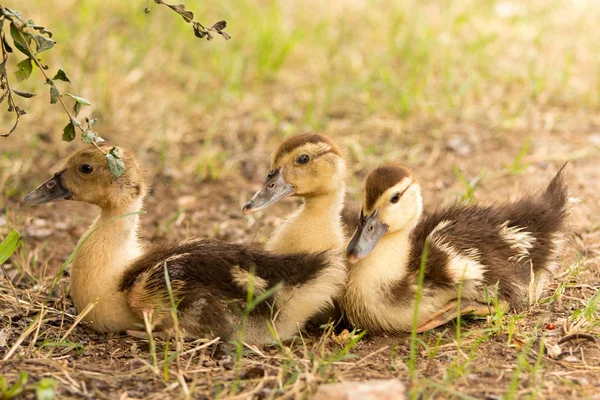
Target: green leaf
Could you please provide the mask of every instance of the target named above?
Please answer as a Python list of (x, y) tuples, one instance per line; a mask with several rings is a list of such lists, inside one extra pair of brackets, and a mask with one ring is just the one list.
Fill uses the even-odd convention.
[(8, 43), (5, 36), (2, 36), (2, 40), (5, 48), (6, 48), (7, 53), (13, 53), (13, 49), (12, 48)]
[(81, 138), (83, 142), (88, 144), (95, 143), (101, 143), (105, 141), (103, 138), (99, 137), (100, 136), (96, 133), (90, 130), (86, 130), (82, 133)]
[(75, 102), (75, 104), (73, 108), (75, 116), (74, 114), (74, 116), (77, 117), (79, 113), (81, 108), (81, 104), (77, 102)]
[(61, 69), (58, 70), (58, 71), (52, 79), (55, 80), (59, 80), (71, 83), (70, 79), (66, 73), (66, 72)]
[(35, 34), (31, 36), (34, 38), (32, 39), (36, 42), (37, 48), (37, 52), (38, 54), (42, 52), (50, 49), (54, 46), (55, 42), (54, 40), (45, 37), (41, 35)]
[(25, 80), (29, 78), (32, 72), (33, 67), (32, 66), (31, 60), (32, 59), (28, 58), (19, 63), (18, 65), (17, 63), (17, 70), (15, 73), (17, 81), (18, 82), (24, 81)]
[(28, 374), (25, 372), (19, 372), (19, 374), (17, 382), (15, 382), (13, 386), (4, 393), (2, 394), (6, 397), (4, 398), (10, 399), (22, 393), (28, 380)]
[(113, 147), (106, 156), (109, 168), (112, 174), (116, 177), (120, 177), (127, 170), (123, 161), (122, 162), (120, 151), (118, 147)]
[(57, 103), (58, 99), (59, 99), (60, 93), (58, 89), (52, 81), (50, 81), (50, 103), (53, 104)]
[(16, 230), (12, 230), (4, 240), (0, 244), (0, 265), (4, 263), (14, 252), (18, 246), (21, 238), (20, 234)]
[(200, 24), (196, 23), (194, 23), (193, 26), (194, 33), (196, 37), (201, 38), (201, 39), (207, 36), (209, 33), (203, 29), (203, 28)]
[(30, 98), (36, 96), (36, 95), (37, 94), (28, 92), (20, 91), (15, 89), (11, 89), (13, 93), (14, 93), (22, 97), (26, 98)]
[(26, 23), (22, 15), (19, 11), (13, 10), (7, 7), (4, 7), (4, 11), (3, 9), (5, 15), (13, 16), (20, 20), (21, 22)]
[(53, 400), (55, 397), (55, 388), (58, 383), (55, 379), (49, 378), (47, 377), (42, 379), (37, 385), (36, 390), (36, 394), (37, 400)]
[(62, 140), (68, 142), (72, 141), (75, 137), (75, 127), (73, 123), (69, 121), (69, 123), (63, 130)]
[(89, 106), (91, 105), (90, 101), (85, 98), (68, 93), (65, 93), (65, 95), (69, 96), (76, 100), (80, 104)]
[[(15, 45), (21, 52), (31, 58), (35, 57), (26, 47), (31, 43), (31, 35), (25, 32), (20, 31), (15, 25), (14, 23), (11, 23), (10, 28), (11, 37), (12, 37)], [(26, 41), (26, 44), (23, 39), (23, 37)]]
[(45, 28), (45, 27), (35, 24), (35, 22), (31, 19), (29, 19), (26, 24), (27, 26), (32, 28), (38, 31), (43, 34), (47, 34), (51, 39), (53, 35), (53, 33), (52, 32), (46, 29)]
[(177, 5), (172, 5), (164, 3), (163, 3), (180, 15), (182, 16), (185, 21), (189, 23), (193, 20), (194, 16), (192, 12), (188, 10), (185, 10), (185, 5), (181, 4)]
[(227, 25), (226, 21), (222, 20), (217, 22), (212, 26), (212, 29), (214, 29), (218, 31), (225, 29)]

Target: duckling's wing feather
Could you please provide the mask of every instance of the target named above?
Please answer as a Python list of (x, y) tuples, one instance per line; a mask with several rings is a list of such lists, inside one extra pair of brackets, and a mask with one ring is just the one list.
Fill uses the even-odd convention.
[[(206, 239), (185, 241), (174, 245), (165, 244), (154, 247), (143, 257), (135, 261), (125, 273), (121, 281), (120, 290), (127, 293), (130, 306), (140, 314), (144, 311), (169, 308), (169, 299), (164, 272), (165, 264), (181, 313), (194, 324), (204, 326), (217, 326), (222, 335), (232, 331), (231, 325), (245, 307), (250, 285), (256, 296), (282, 282), (285, 287), (294, 287), (314, 281), (319, 277), (320, 272), (329, 266), (333, 257), (340, 257), (333, 252), (307, 253), (284, 255), (273, 254), (241, 245)], [(265, 315), (273, 311), (267, 301), (263, 302), (253, 309), (253, 315)], [(221, 315), (221, 323), (217, 323), (211, 315)], [(197, 334), (202, 334), (198, 329), (194, 328)]]
[[(429, 243), (429, 251), (426, 271), (426, 280), (439, 287), (456, 281), (463, 270), (465, 283), (470, 275), (489, 287), (499, 284), (498, 291), (500, 297), (514, 305), (522, 304), (527, 294), (527, 288), (532, 279), (548, 271), (553, 272), (554, 267), (552, 262), (558, 247), (558, 238), (562, 235), (568, 213), (568, 192), (561, 169), (541, 195), (526, 195), (521, 200), (503, 205), (484, 206), (474, 205), (457, 205), (439, 210), (423, 218), (412, 233), (411, 267), (416, 274), (420, 266), (425, 242)], [(453, 263), (457, 268), (452, 268)]]

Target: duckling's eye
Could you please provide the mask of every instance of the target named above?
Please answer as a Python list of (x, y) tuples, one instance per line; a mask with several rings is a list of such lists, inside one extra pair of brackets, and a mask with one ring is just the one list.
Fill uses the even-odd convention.
[(400, 198), (400, 193), (395, 193), (390, 199), (390, 203), (394, 204), (398, 203), (398, 202)]
[(92, 173), (94, 169), (93, 166), (92, 166), (88, 164), (83, 164), (79, 167), (79, 171), (84, 174), (88, 174)]
[(310, 156), (306, 154), (301, 154), (303, 155), (298, 156), (296, 160), (297, 163), (303, 165), (307, 164), (310, 160)]

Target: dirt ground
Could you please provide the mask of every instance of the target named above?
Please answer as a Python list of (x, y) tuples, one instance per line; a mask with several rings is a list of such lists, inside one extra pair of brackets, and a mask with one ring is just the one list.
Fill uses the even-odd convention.
[[(191, 237), (215, 237), (228, 241), (261, 246), (284, 216), (300, 203), (291, 198), (262, 213), (245, 218), (240, 210), (265, 177), (271, 150), (288, 134), (315, 130), (330, 136), (346, 150), (349, 166), (348, 195), (357, 200), (365, 174), (381, 162), (392, 160), (411, 166), (422, 185), (426, 210), (461, 200), (468, 189), (453, 170), (454, 166), (470, 184), (477, 202), (506, 201), (525, 192), (543, 189), (560, 166), (568, 160), (566, 174), (573, 198), (572, 225), (559, 274), (547, 286), (540, 302), (523, 314), (463, 321), (458, 336), (456, 322), (418, 336), (415, 368), (410, 365), (410, 335), (389, 337), (366, 336), (354, 343), (353, 336), (338, 329), (313, 327), (282, 347), (246, 347), (242, 359), (227, 354), (214, 342), (199, 339), (178, 344), (173, 340), (157, 339), (154, 355), (148, 339), (119, 334), (100, 335), (76, 320), (76, 311), (68, 294), (68, 270), (53, 293), (49, 291), (55, 275), (95, 216), (97, 210), (85, 204), (63, 202), (32, 209), (18, 208), (21, 197), (51, 176), (58, 163), (82, 144), (60, 142), (62, 126), (57, 110), (35, 103), (18, 133), (0, 141), (0, 239), (16, 228), (23, 236), (22, 247), (4, 264), (0, 287), (0, 373), (10, 387), (23, 372), (29, 375), (23, 398), (34, 398), (46, 378), (53, 378), (57, 398), (232, 398), (308, 398), (324, 383), (399, 377), (417, 398), (542, 398), (600, 398), (600, 307), (589, 303), (600, 288), (600, 114), (597, 103), (587, 104), (568, 98), (551, 101), (543, 95), (518, 97), (519, 82), (501, 83), (499, 93), (474, 97), (453, 111), (432, 109), (407, 115), (381, 108), (373, 110), (356, 99), (341, 96), (317, 113), (318, 125), (307, 124), (308, 116), (294, 108), (309, 109), (307, 81), (319, 83), (309, 66), (299, 73), (292, 64), (304, 54), (300, 51), (277, 73), (247, 87), (248, 93), (232, 99), (223, 97), (201, 106), (185, 105), (181, 97), (197, 100), (194, 90), (185, 91), (186, 82), (202, 85), (189, 75), (166, 85), (169, 75), (136, 79), (137, 69), (124, 66), (118, 89), (122, 98), (107, 100), (93, 110), (103, 123), (97, 127), (101, 135), (121, 146), (134, 148), (152, 179), (152, 189), (146, 201), (142, 235), (150, 241), (175, 240)], [(80, 85), (98, 98), (104, 95), (102, 83), (85, 82)], [(49, 20), (61, 10), (77, 7), (67, 2), (50, 13)], [(85, 59), (82, 48), (67, 54), (75, 59)], [(510, 113), (497, 104), (515, 101)], [(154, 64), (140, 63), (139, 69), (153, 71)], [(33, 1), (24, 6), (31, 14), (38, 4)], [(88, 36), (77, 36), (82, 44), (91, 43)], [(581, 77), (584, 86), (598, 84)], [(157, 99), (165, 96), (151, 105), (142, 98)], [(86, 76), (84, 67), (73, 76)], [(435, 93), (427, 92), (425, 98), (434, 99)], [(317, 108), (323, 108), (320, 91)]]
[[(595, 398), (600, 387), (598, 372), (600, 361), (598, 310), (589, 322), (570, 319), (574, 311), (583, 307), (600, 286), (598, 213), (599, 209), (597, 150), (590, 147), (589, 140), (598, 127), (591, 124), (586, 132), (535, 132), (526, 169), (518, 177), (500, 173), (519, 151), (521, 132), (489, 133), (474, 126), (457, 125), (443, 128), (454, 132), (472, 149), (459, 157), (445, 139), (432, 139), (420, 152), (420, 160), (412, 163), (424, 187), (427, 209), (456, 200), (456, 193), (464, 190), (450, 171), (453, 164), (458, 164), (468, 178), (485, 169), (488, 175), (476, 188), (479, 201), (502, 199), (536, 188), (542, 188), (563, 161), (570, 159), (567, 176), (577, 202), (572, 217), (573, 228), (561, 273), (547, 288), (543, 301), (524, 314), (505, 318), (498, 328), (489, 320), (464, 322), (460, 346), (457, 342), (455, 324), (420, 335), (417, 386), (425, 397), (450, 397), (499, 398), (510, 393), (517, 397)], [(68, 279), (63, 279), (61, 295), (49, 297), (45, 316), (34, 337), (28, 335), (8, 361), (2, 361), (2, 372), (12, 382), (19, 371), (27, 371), (33, 381), (49, 375), (60, 382), (56, 390), (64, 396), (108, 398), (162, 398), (167, 394), (180, 397), (183, 392), (177, 377), (180, 373), (193, 397), (273, 397), (301, 395), (323, 382), (397, 377), (408, 380), (409, 337), (364, 337), (350, 352), (352, 358), (336, 357), (345, 342), (333, 333), (314, 330), (286, 348), (249, 349), (240, 365), (210, 357), (215, 347), (202, 341), (185, 342), (179, 366), (169, 363), (170, 378), (165, 380), (161, 370), (157, 375), (148, 364), (148, 340), (119, 335), (98, 335), (80, 324), (67, 339), (76, 346), (40, 347), (41, 343), (54, 341), (73, 323), (75, 311), (64, 290)], [(293, 199), (254, 220), (242, 217), (239, 204), (250, 197), (267, 165), (267, 158), (249, 155), (245, 167), (256, 170), (257, 179), (229, 178), (199, 184), (161, 172), (155, 173), (153, 190), (146, 202), (143, 233), (149, 240), (178, 239), (192, 236), (215, 237), (240, 243), (262, 243), (283, 215), (298, 203)], [(2, 285), (3, 337), (2, 357), (6, 355), (21, 333), (36, 320), (50, 279), (69, 254), (96, 212), (85, 205), (64, 203), (27, 210), (17, 208), (18, 196), (7, 201), (2, 230), (14, 227), (24, 234), (24, 246), (6, 267), (20, 305), (5, 280)], [(50, 175), (54, 158), (42, 158), (22, 182), (25, 192)], [(561, 344), (558, 354), (549, 355), (547, 350), (538, 356), (541, 340), (548, 347), (576, 333), (589, 333), (597, 342), (579, 338)], [(333, 130), (332, 136), (348, 146), (356, 138)], [(356, 183), (349, 184), (355, 194), (366, 169), (353, 170)], [(472, 144), (468, 131), (477, 132), (477, 143)], [(416, 126), (411, 135), (427, 135)], [(20, 274), (17, 265), (28, 266)]]

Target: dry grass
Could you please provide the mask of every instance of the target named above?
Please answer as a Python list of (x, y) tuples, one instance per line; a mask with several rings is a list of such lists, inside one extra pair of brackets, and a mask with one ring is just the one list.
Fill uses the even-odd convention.
[(21, 372), (28, 373), (27, 397), (57, 381), (55, 391), (62, 397), (125, 398), (205, 397), (210, 398), (290, 398), (306, 396), (324, 382), (409, 376), (416, 371), (411, 393), (427, 398), (560, 398), (597, 396), (600, 330), (598, 305), (591, 300), (600, 287), (600, 168), (600, 60), (597, 49), (600, 9), (594, 1), (576, 0), (516, 2), (472, 1), (364, 1), (322, 2), (287, 0), (208, 3), (185, 1), (201, 21), (227, 20), (232, 40), (207, 43), (194, 38), (190, 27), (169, 11), (154, 8), (149, 17), (142, 12), (145, 1), (55, 1), (23, 0), (10, 6), (54, 31), (58, 44), (44, 60), (54, 69), (62, 66), (73, 80), (70, 90), (92, 100), (92, 107), (82, 111), (99, 118), (100, 135), (122, 146), (134, 147), (155, 181), (142, 219), (145, 236), (152, 240), (206, 235), (240, 243), (263, 242), (293, 202), (252, 218), (242, 218), (239, 208), (266, 174), (269, 153), (283, 135), (314, 129), (327, 134), (347, 148), (352, 174), (348, 190), (355, 196), (368, 169), (388, 159), (412, 165), (423, 184), (427, 209), (467, 196), (485, 202), (544, 186), (558, 165), (569, 159), (568, 177), (577, 202), (571, 219), (575, 230), (566, 248), (562, 272), (548, 287), (541, 302), (522, 315), (496, 315), (485, 320), (463, 321), (459, 337), (455, 325), (418, 336), (414, 371), (410, 371), (410, 337), (363, 337), (347, 348), (351, 338), (328, 329), (315, 329), (285, 345), (262, 349), (246, 347), (242, 357), (221, 358), (215, 342), (155, 339), (155, 356), (145, 338), (96, 334), (78, 322), (68, 292), (68, 275), (51, 291), (54, 276), (95, 214), (84, 204), (57, 204), (32, 210), (18, 209), (18, 200), (52, 173), (55, 165), (80, 143), (60, 143), (60, 132), (67, 121), (58, 108), (48, 105), (47, 90), (37, 73), (18, 88), (37, 92), (18, 131), (0, 143), (0, 238), (14, 228), (24, 235), (23, 245), (4, 266), (9, 279), (0, 279), (0, 374), (13, 386)]

